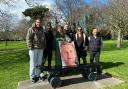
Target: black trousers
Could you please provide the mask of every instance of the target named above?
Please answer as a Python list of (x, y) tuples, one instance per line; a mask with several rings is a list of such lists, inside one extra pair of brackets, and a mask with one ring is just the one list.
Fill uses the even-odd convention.
[(83, 64), (86, 64), (87, 62), (86, 58), (87, 54), (87, 52), (82, 50), (77, 50), (78, 61), (80, 65), (80, 58), (82, 58), (83, 62)]
[(97, 65), (99, 64), (100, 56), (100, 52), (90, 52), (90, 63), (93, 64), (94, 64), (94, 58)]
[(43, 62), (43, 66), (45, 63), (47, 59), (48, 61), (48, 67), (51, 67), (52, 53), (52, 49), (45, 49), (43, 53), (43, 58), (44, 58)]
[(79, 56), (78, 54), (78, 61), (80, 65), (80, 58), (82, 58), (83, 62), (83, 64), (86, 64), (87, 63), (86, 56)]

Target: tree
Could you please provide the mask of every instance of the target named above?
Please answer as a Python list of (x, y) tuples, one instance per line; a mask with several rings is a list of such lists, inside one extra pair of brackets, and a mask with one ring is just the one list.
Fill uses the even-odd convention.
[(16, 0), (0, 0), (0, 3), (8, 5), (13, 5), (14, 4)]
[(95, 4), (98, 3), (97, 5), (94, 5), (94, 2), (91, 6), (91, 4), (84, 4), (84, 6), (78, 8), (74, 11), (73, 12), (74, 16), (73, 20), (74, 18), (76, 22), (80, 22), (79, 23), (82, 27), (86, 29), (86, 31), (90, 34), (91, 33), (91, 29), (94, 27), (97, 27), (99, 29), (103, 29), (104, 21), (103, 20), (103, 16), (102, 15), (104, 7), (100, 1), (96, 1), (98, 2), (95, 1)]
[[(0, 7), (0, 23), (1, 21), (0, 26), (0, 33), (1, 31), (0, 38), (4, 40), (5, 40), (5, 44), (7, 47), (7, 41), (9, 37), (9, 31), (12, 25), (11, 19), (12, 21), (12, 15), (5, 11), (3, 11)], [(14, 6), (16, 0), (0, 0), (0, 5), (13, 6)]]
[(13, 27), (11, 20), (12, 22), (12, 15), (7, 13), (8, 12), (3, 11), (5, 12), (1, 14), (0, 23), (1, 21), (0, 25), (0, 29), (1, 27), (0, 31), (5, 32), (3, 33), (4, 37), (3, 39), (5, 40), (5, 44), (7, 47), (7, 42), (9, 38), (9, 34), (8, 33), (11, 29), (12, 25)]
[[(0, 0), (0, 5), (2, 5), (13, 6), (16, 0)], [(0, 9), (0, 16), (5, 14), (3, 10)]]
[(108, 7), (105, 12), (107, 14), (105, 15), (107, 19), (107, 23), (111, 29), (117, 32), (117, 47), (120, 48), (121, 46), (122, 41), (123, 37), (123, 35), (125, 35), (128, 30), (128, 23), (127, 25), (128, 21), (128, 8), (127, 10), (128, 6), (128, 0), (112, 0), (108, 2), (110, 3), (109, 4)]
[(26, 38), (27, 33), (26, 33), (30, 26), (31, 26), (31, 22), (25, 19), (23, 19), (17, 24), (19, 25), (15, 27), (15, 30), (13, 35), (16, 36), (12, 39), (19, 40), (25, 40)]
[[(25, 1), (29, 7), (33, 7), (41, 5), (39, 4), (41, 3), (37, 0), (25, 0)], [(43, 1), (45, 0), (41, 0), (39, 1)]]
[(55, 3), (58, 8), (59, 9), (60, 9), (66, 18), (66, 19), (71, 25), (74, 21), (73, 20), (73, 18), (75, 14), (72, 13), (76, 10), (78, 10), (76, 9), (84, 5), (84, 0), (55, 0)]
[(34, 20), (38, 18), (39, 18), (43, 20), (44, 20), (44, 19), (49, 13), (49, 9), (44, 6), (34, 6), (36, 7), (26, 9), (23, 13), (25, 16), (28, 16), (32, 19), (30, 20)]

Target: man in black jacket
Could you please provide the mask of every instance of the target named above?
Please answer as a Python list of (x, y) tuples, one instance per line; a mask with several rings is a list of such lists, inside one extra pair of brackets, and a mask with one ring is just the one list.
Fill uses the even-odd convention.
[(53, 46), (53, 42), (54, 38), (53, 33), (53, 29), (51, 25), (51, 22), (48, 22), (46, 28), (45, 34), (46, 38), (46, 48), (45, 48), (43, 56), (44, 56), (45, 61), (42, 63), (44, 64), (47, 59), (48, 61), (48, 66), (50, 69), (51, 65), (52, 56)]

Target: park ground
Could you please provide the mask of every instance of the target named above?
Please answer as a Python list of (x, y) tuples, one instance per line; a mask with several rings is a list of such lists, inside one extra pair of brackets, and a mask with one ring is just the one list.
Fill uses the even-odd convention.
[[(17, 87), (18, 82), (24, 80), (28, 80), (29, 78), (28, 73), (29, 75), (29, 60), (28, 51), (26, 45), (26, 43), (22, 41), (18, 42), (9, 42), (7, 47), (4, 42), (0, 42), (0, 52), (5, 51), (7, 51), (3, 54), (0, 54), (0, 89), (16, 89)], [(104, 46), (102, 50), (101, 57), (101, 65), (102, 63), (104, 70), (103, 69), (104, 74), (106, 72), (110, 73), (115, 77), (125, 81), (123, 84), (118, 85), (107, 88), (104, 89), (128, 89), (128, 41), (126, 40), (125, 39), (123, 46), (122, 44), (122, 48), (116, 48), (116, 41), (109, 40), (111, 41), (104, 41)], [(54, 55), (53, 57), (52, 63), (54, 66)], [(18, 50), (20, 49), (25, 49), (23, 50)], [(89, 60), (89, 57), (86, 58)], [(17, 50), (18, 51), (13, 51), (15, 50)], [(12, 51), (10, 51), (11, 49)]]

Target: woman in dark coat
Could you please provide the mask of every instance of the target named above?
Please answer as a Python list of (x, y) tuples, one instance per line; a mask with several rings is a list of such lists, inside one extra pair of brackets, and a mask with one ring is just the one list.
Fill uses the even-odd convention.
[(74, 40), (77, 53), (79, 65), (80, 63), (80, 58), (82, 58), (84, 64), (88, 63), (87, 62), (86, 60), (87, 52), (88, 42), (88, 38), (84, 32), (83, 33), (82, 27), (78, 26), (77, 29), (77, 31), (74, 37)]

